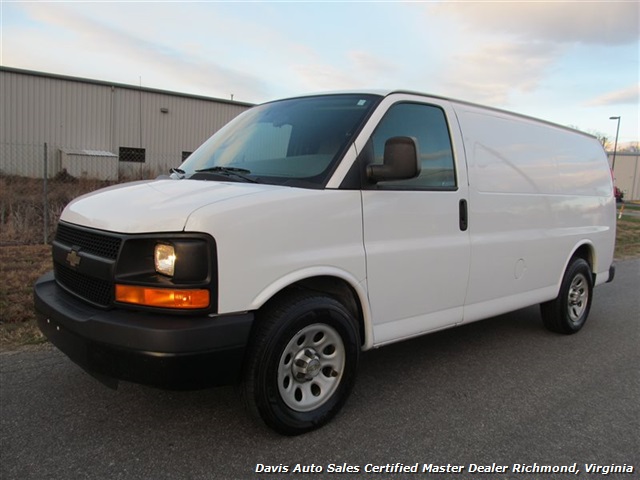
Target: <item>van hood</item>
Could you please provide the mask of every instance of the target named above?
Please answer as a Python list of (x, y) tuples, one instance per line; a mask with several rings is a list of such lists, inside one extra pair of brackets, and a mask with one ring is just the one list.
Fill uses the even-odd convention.
[(285, 188), (280, 186), (243, 183), (194, 180), (183, 179), (181, 180), (161, 180), (127, 183), (106, 188), (77, 198), (66, 207), (61, 216), (62, 221), (92, 228), (121, 233), (138, 233), (182, 231), (190, 214), (201, 207), (242, 197)]

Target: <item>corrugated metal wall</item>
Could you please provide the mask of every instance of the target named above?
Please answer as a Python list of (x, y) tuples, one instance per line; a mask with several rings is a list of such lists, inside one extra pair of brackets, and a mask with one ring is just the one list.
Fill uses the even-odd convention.
[[(640, 200), (640, 152), (633, 153), (625, 152), (617, 152), (615, 161), (614, 178), (615, 185), (623, 191), (625, 200), (631, 200), (635, 201)], [(608, 153), (609, 163), (613, 165), (613, 153)]]
[(244, 110), (250, 108), (250, 104), (180, 94), (176, 93), (6, 68), (0, 68), (0, 172), (37, 177), (43, 176), (44, 142), (48, 144), (48, 172), (51, 177), (61, 170), (61, 150), (66, 149), (108, 151), (117, 155), (120, 147), (145, 148), (146, 154), (145, 163), (119, 162), (121, 173), (134, 175), (144, 170), (153, 174), (166, 172), (167, 168), (179, 165), (182, 161), (182, 152), (194, 150), (213, 133)]

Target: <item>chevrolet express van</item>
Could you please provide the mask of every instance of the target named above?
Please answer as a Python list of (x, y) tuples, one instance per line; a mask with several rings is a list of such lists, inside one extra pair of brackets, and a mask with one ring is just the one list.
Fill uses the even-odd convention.
[(397, 91), (385, 93), (353, 93), (306, 96), (267, 103), (246, 111), (216, 133), (166, 178), (114, 186), (76, 199), (62, 213), (52, 248), (54, 269), (35, 284), (35, 303), (43, 333), (77, 364), (106, 382), (128, 381), (170, 388), (191, 388), (240, 382), (248, 408), (276, 431), (294, 436), (325, 424), (340, 410), (353, 386), (361, 351), (539, 304), (543, 323), (553, 331), (571, 335), (584, 327), (596, 286), (614, 278), (615, 200), (607, 157), (596, 138), (567, 128), (515, 114), (431, 95)]

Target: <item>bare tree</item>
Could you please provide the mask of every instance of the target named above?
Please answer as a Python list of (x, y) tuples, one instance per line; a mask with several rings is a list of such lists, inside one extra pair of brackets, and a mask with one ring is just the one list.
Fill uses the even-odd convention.
[(579, 130), (594, 136), (599, 140), (603, 147), (606, 151), (610, 151), (613, 147), (612, 143), (607, 135), (601, 132), (594, 130), (590, 130), (586, 131), (577, 126), (573, 125), (566, 125), (570, 128), (577, 130)]

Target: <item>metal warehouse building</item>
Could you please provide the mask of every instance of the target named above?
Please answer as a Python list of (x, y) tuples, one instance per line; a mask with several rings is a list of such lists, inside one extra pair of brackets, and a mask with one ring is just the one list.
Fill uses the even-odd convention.
[(250, 108), (251, 104), (126, 85), (3, 67), (0, 67), (0, 173), (33, 177), (54, 176), (63, 170), (76, 177), (86, 177), (113, 180), (124, 177), (148, 177), (167, 172), (169, 168), (177, 166), (208, 137), (240, 113)]
[(612, 152), (608, 153), (609, 162), (614, 172), (615, 185), (624, 192), (624, 198), (627, 200), (640, 200), (640, 152), (616, 152), (616, 160), (614, 165), (614, 156)]

